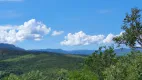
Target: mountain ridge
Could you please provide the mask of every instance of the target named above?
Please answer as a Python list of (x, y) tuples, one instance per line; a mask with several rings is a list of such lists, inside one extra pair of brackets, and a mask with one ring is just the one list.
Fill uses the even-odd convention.
[(25, 51), (25, 49), (18, 47), (12, 44), (0, 43), (0, 49), (4, 49), (13, 50)]
[[(90, 55), (96, 50), (89, 50), (85, 49), (79, 50), (70, 50), (56, 49), (49, 49), (51, 48), (43, 49), (38, 49), (26, 50), (16, 46), (12, 44), (10, 44), (0, 43), (0, 49), (16, 50), (19, 51), (27, 51), (31, 52), (29, 51), (34, 52), (49, 52), (56, 53), (69, 54), (75, 54), (86, 55)], [(117, 56), (118, 55), (124, 55), (131, 52), (131, 49), (127, 48), (122, 48), (124, 49), (116, 49), (114, 50)], [(136, 49), (142, 51), (142, 49), (138, 49), (140, 48)]]
[[(96, 50), (86, 50), (88, 49), (84, 50), (86, 49), (82, 50), (70, 50), (56, 49), (35, 49), (31, 50), (28, 51), (37, 51), (41, 52), (39, 51), (50, 52), (60, 53), (67, 54), (77, 54), (86, 55), (90, 55)], [(131, 52), (131, 49), (125, 48), (121, 49), (114, 49), (114, 50), (117, 56), (118, 55), (119, 56), (126, 55), (126, 54)], [(142, 49), (137, 49), (141, 51), (142, 51)]]

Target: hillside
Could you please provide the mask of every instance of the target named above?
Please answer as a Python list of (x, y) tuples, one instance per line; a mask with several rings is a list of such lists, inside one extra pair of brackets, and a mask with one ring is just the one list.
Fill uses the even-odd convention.
[(83, 56), (75, 55), (71, 55), (67, 54), (67, 55), (64, 54), (43, 52), (35, 52), (31, 53), (27, 52), (21, 52), (21, 54), (17, 54), (17, 52), (16, 52), (11, 55), (9, 54), (11, 54), (10, 52), (6, 53), (5, 54), (3, 57), (0, 57), (0, 70), (2, 73), (0, 76), (1, 79), (4, 76), (6, 76), (10, 74), (11, 73), (19, 75), (25, 73), (32, 71), (36, 71), (37, 70), (41, 71), (46, 75), (48, 76), (50, 80), (54, 80), (57, 79), (58, 75), (57, 74), (59, 70), (60, 72), (60, 69), (65, 69), (70, 70), (79, 69), (81, 67), (81, 63), (82, 63), (84, 58)]
[(20, 50), (24, 51), (24, 49), (17, 47), (16, 46), (12, 44), (0, 43), (0, 49), (4, 49), (13, 50), (19, 50), (22, 51)]

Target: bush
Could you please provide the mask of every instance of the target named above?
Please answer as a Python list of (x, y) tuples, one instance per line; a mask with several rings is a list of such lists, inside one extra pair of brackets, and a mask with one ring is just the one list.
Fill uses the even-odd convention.
[(30, 72), (22, 75), (18, 75), (20, 76), (14, 74), (10, 74), (9, 76), (4, 78), (3, 80), (47, 80), (47, 77), (42, 74), (42, 72), (38, 71), (32, 71)]
[(132, 53), (126, 56), (121, 58), (116, 64), (117, 65), (112, 65), (103, 72), (105, 77), (105, 80), (142, 80), (142, 54), (138, 52), (132, 52)]
[[(85, 60), (85, 65), (93, 72), (98, 75), (99, 80), (103, 80), (103, 75), (102, 70), (103, 72), (105, 68), (110, 67), (110, 66), (115, 64), (117, 61), (116, 55), (114, 51), (113, 47), (109, 47), (107, 48), (105, 47), (100, 47), (98, 51), (96, 51), (90, 56)], [(105, 50), (102, 49), (104, 48)]]
[(69, 74), (69, 80), (98, 80), (98, 79), (95, 73), (92, 72), (88, 70), (82, 69), (84, 70), (78, 71), (71, 71)]

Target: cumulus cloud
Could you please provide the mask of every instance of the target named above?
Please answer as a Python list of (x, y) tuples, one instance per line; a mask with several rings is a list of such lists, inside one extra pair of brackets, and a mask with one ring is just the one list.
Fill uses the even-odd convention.
[(79, 31), (81, 32), (78, 32), (74, 34), (70, 33), (66, 36), (65, 35), (65, 40), (61, 42), (61, 45), (68, 45), (72, 46), (79, 45), (88, 45), (93, 43), (97, 43), (102, 40), (104, 39), (104, 35), (88, 35), (83, 32), (84, 31)]
[(65, 35), (65, 40), (59, 43), (62, 45), (71, 46), (83, 45), (96, 44), (112, 44), (113, 42), (113, 40), (112, 40), (114, 37), (122, 34), (122, 31), (121, 33), (117, 35), (111, 34), (111, 33), (106, 36), (106, 37), (103, 35), (88, 35), (82, 31), (78, 32), (74, 34), (70, 33), (66, 36)]
[(113, 43), (113, 40), (112, 39), (117, 35), (114, 35), (110, 33), (111, 34), (106, 35), (108, 36), (103, 40), (103, 43), (107, 44), (108, 42), (108, 44)]
[(42, 39), (44, 35), (48, 34), (50, 32), (51, 28), (47, 28), (47, 26), (41, 22), (36, 21), (35, 19), (32, 19), (30, 20), (26, 22), (25, 21), (23, 25), (15, 26), (10, 25), (4, 26), (0, 26), (0, 43), (6, 43), (13, 44), (17, 42), (29, 39), (32, 40), (40, 40)]
[(60, 35), (64, 33), (64, 31), (53, 31), (52, 34), (52, 36), (56, 36)]

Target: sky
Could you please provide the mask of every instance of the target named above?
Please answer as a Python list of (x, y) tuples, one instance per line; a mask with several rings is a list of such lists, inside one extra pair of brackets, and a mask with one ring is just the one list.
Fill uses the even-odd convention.
[(90, 49), (88, 50), (96, 49), (100, 46), (105, 45), (109, 45), (114, 44), (112, 40), (112, 38), (122, 33), (121, 26), (123, 24), (123, 20), (125, 17), (126, 12), (130, 13), (131, 8), (137, 7), (141, 9), (142, 9), (141, 0), (0, 0), (0, 43), (4, 43), (13, 44), (19, 47), (26, 49), (44, 49), (48, 48), (57, 49), (74, 50), (81, 49)]

